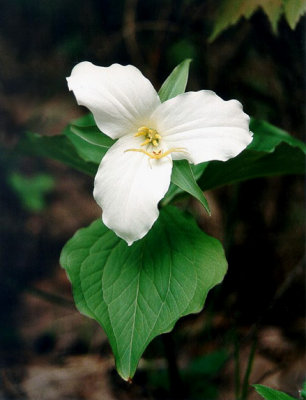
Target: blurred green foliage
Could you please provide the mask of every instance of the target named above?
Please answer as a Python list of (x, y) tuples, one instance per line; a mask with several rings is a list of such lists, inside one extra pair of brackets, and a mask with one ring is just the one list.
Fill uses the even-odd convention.
[(300, 393), (300, 397), (303, 399), (306, 399), (306, 380), (303, 384), (303, 386)]
[(20, 201), (22, 206), (28, 211), (37, 212), (42, 211), (46, 207), (46, 203), (45, 196), (54, 188), (55, 182), (52, 176), (45, 174), (38, 174), (34, 176), (30, 177), (24, 175), (20, 173), (14, 172), (8, 176), (8, 182), (13, 190), (14, 190)]
[[(228, 358), (228, 354), (225, 350), (222, 349), (194, 358), (186, 367), (181, 370), (181, 376), (185, 387), (191, 399), (196, 400), (210, 399), (211, 400), (216, 399), (218, 395), (218, 386), (216, 378), (225, 364)], [(151, 386), (156, 390), (162, 389), (165, 391), (169, 391), (169, 382), (167, 378), (168, 373), (166, 369), (157, 369), (155, 370), (149, 370), (148, 375), (148, 379)]]
[(292, 29), (294, 29), (302, 15), (306, 12), (306, 2), (302, 0), (229, 0), (222, 0), (220, 7), (215, 17), (214, 28), (209, 40), (212, 41), (231, 25), (235, 24), (243, 17), (248, 19), (260, 8), (264, 11), (270, 22), (274, 32), (277, 32), (278, 23), (282, 14), (284, 14), (288, 23)]

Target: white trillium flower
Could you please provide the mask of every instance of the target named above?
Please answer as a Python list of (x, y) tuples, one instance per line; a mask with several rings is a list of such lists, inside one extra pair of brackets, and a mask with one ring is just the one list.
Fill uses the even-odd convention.
[(73, 68), (71, 76), (67, 78), (69, 89), (73, 91), (79, 105), (86, 106), (93, 114), (96, 124), (101, 131), (113, 139), (118, 139), (105, 155), (102, 160), (95, 178), (94, 189), (94, 197), (103, 210), (102, 217), (104, 224), (130, 245), (135, 241), (145, 236), (159, 216), (158, 204), (169, 189), (173, 160), (187, 159), (191, 163), (196, 164), (212, 160), (225, 161), (239, 154), (252, 140), (252, 134), (249, 130), (249, 116), (243, 112), (241, 103), (236, 100), (224, 101), (213, 92), (206, 90), (195, 92), (187, 92), (161, 103), (158, 95), (151, 83), (135, 66), (114, 64), (109, 67), (98, 67), (89, 62), (81, 62)]

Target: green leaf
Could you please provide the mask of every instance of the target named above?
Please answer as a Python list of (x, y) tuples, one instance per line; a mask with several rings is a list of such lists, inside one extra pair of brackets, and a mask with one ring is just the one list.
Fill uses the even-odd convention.
[(72, 121), (72, 125), (73, 125), (77, 126), (81, 128), (88, 127), (96, 127), (96, 124), (92, 113), (88, 113)]
[(74, 146), (77, 152), (82, 159), (87, 162), (91, 162), (99, 165), (101, 161), (106, 152), (112, 145), (115, 141), (110, 138), (99, 130), (99, 129), (96, 125), (92, 114), (90, 113), (74, 121), (65, 128), (63, 135), (67, 136)]
[(217, 161), (210, 162), (200, 179), (198, 183), (202, 190), (206, 190), (233, 183), (260, 177), (277, 175), (296, 174), (304, 174), (305, 170), (305, 158), (306, 146), (300, 141), (292, 137), (282, 130), (266, 122), (253, 120), (251, 124), (251, 129), (254, 133), (253, 140), (249, 147), (236, 157), (225, 162)]
[(209, 206), (207, 200), (204, 195), (202, 189), (198, 185), (194, 176), (190, 165), (187, 160), (182, 160), (174, 163), (172, 171), (171, 181), (180, 188), (193, 196), (200, 201), (206, 210), (209, 215), (211, 215)]
[(101, 147), (106, 151), (110, 148), (115, 141), (100, 131), (97, 126), (82, 127), (75, 125), (72, 123), (70, 126), (70, 131), (75, 135), (92, 145), (96, 146)]
[(291, 29), (295, 29), (296, 26), (301, 17), (305, 14), (306, 10), (306, 4), (305, 0), (283, 0), (286, 19)]
[(84, 161), (84, 159), (80, 156), (75, 147), (68, 137), (63, 135), (51, 136), (42, 136), (38, 134), (31, 133), (27, 133), (19, 142), (16, 150), (24, 154), (45, 157), (57, 160), (80, 171), (84, 172), (90, 175), (96, 174), (97, 166), (95, 163)]
[[(64, 131), (64, 135), (69, 138), (70, 142), (74, 145), (75, 149), (78, 154), (84, 161), (89, 162), (96, 164), (100, 164), (103, 157), (108, 149), (108, 147), (104, 147), (96, 145), (91, 143), (87, 140), (82, 137), (79, 133), (82, 129), (77, 129), (70, 126)], [(88, 129), (88, 133), (90, 136), (92, 128), (88, 128), (84, 128), (84, 137), (86, 134), (86, 130)], [(102, 132), (101, 135), (102, 137)]]
[(300, 396), (303, 400), (306, 399), (306, 380), (303, 384), (303, 386), (300, 392)]
[(167, 52), (166, 56), (169, 64), (174, 65), (178, 65), (184, 60), (188, 58), (193, 60), (198, 58), (197, 53), (198, 55), (197, 46), (195, 42), (194, 42), (193, 38), (184, 38), (178, 37), (176, 41), (172, 42), (172, 44), (167, 48)]
[[(161, 201), (161, 205), (164, 206), (168, 204), (178, 195), (184, 192), (184, 190), (183, 190), (172, 182), (165, 196)], [(192, 171), (194, 177), (196, 181), (199, 179), (206, 167), (207, 167), (208, 163), (203, 163), (195, 165), (191, 164), (190, 163), (190, 167)], [(179, 161), (174, 161), (174, 166), (175, 168), (175, 164)]]
[(257, 11), (260, 6), (263, 9), (267, 16), (273, 28), (274, 32), (276, 32), (279, 19), (282, 13), (282, 0), (223, 0), (219, 9), (216, 14), (215, 19), (215, 23), (213, 31), (209, 38), (209, 42), (215, 40), (220, 33), (230, 26), (236, 24), (242, 17), (249, 18)]
[[(93, 145), (102, 147), (106, 149), (110, 148), (115, 141), (100, 131), (95, 122), (93, 115), (90, 113), (73, 121), (68, 127), (70, 131), (84, 140), (89, 143)], [(68, 133), (67, 132), (67, 127), (64, 132)]]
[(28, 133), (20, 142), (18, 146), (18, 150), (24, 153), (52, 158), (62, 162), (83, 172), (94, 175), (101, 160), (104, 155), (114, 142), (113, 140), (101, 132), (96, 125), (94, 120), (92, 114), (88, 114), (74, 121), (65, 128), (61, 135), (51, 136), (41, 136), (37, 134)]
[(78, 309), (86, 315), (97, 320), (107, 334), (115, 356), (117, 370), (124, 379), (129, 380), (133, 377), (139, 360), (151, 340), (158, 335), (170, 331), (179, 318), (190, 313), (199, 312), (203, 307), (208, 291), (223, 279), (227, 266), (222, 247), (218, 241), (202, 232), (197, 226), (194, 220), (184, 215), (177, 208), (167, 207), (161, 210), (160, 216), (148, 234), (141, 240), (128, 247), (126, 243), (105, 227), (101, 221), (97, 221), (88, 227), (80, 230), (65, 246), (61, 255), (61, 264), (66, 270), (72, 284), (74, 297)]
[(199, 375), (203, 378), (204, 375), (212, 377), (218, 373), (228, 359), (230, 355), (224, 350), (219, 350), (214, 352), (213, 352), (193, 359), (186, 369), (183, 370), (183, 373), (187, 375), (191, 379), (197, 375)]
[(253, 119), (251, 119), (250, 129), (254, 134), (253, 139), (251, 143), (248, 148), (252, 150), (268, 152), (273, 152), (278, 145), (282, 143), (286, 143), (293, 147), (297, 147), (306, 153), (306, 144), (297, 139), (290, 135), (285, 131), (265, 121)]
[[(187, 161), (176, 161), (173, 165), (173, 169), (171, 179), (172, 183), (162, 204), (167, 204), (172, 198), (183, 190), (191, 194), (201, 202), (210, 215), (210, 212), (208, 203), (202, 191), (197, 185), (195, 177), (191, 168)], [(184, 92), (187, 84), (191, 59), (186, 59), (175, 68), (163, 84), (159, 92), (160, 101), (163, 102)]]
[(257, 392), (258, 393), (266, 400), (298, 400), (280, 391), (267, 387), (263, 385), (258, 384), (254, 384), (253, 386)]
[(40, 211), (44, 209), (46, 204), (45, 201), (45, 195), (53, 189), (54, 185), (54, 179), (50, 176), (46, 174), (38, 174), (34, 176), (30, 177), (25, 176), (16, 172), (9, 175), (8, 179), (9, 183), (19, 198), (24, 208), (30, 211)]
[(165, 81), (158, 92), (161, 102), (163, 102), (185, 92), (186, 87), (188, 79), (189, 69), (191, 59), (186, 59), (181, 63), (177, 66), (176, 66), (172, 72)]
[(277, 32), (278, 23), (283, 12), (283, 7), (282, 0), (260, 0), (259, 3), (260, 7), (262, 8), (269, 20), (273, 31), (274, 33), (278, 33)]

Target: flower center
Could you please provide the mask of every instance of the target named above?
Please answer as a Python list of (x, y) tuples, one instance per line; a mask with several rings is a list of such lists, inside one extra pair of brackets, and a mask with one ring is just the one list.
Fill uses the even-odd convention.
[(146, 145), (151, 144), (155, 147), (158, 147), (161, 137), (155, 129), (149, 128), (145, 126), (143, 126), (139, 128), (137, 133), (133, 136), (137, 137), (144, 136), (145, 138), (144, 142), (141, 143), (141, 146), (145, 146)]
[[(188, 153), (185, 148), (171, 148), (164, 152), (162, 149), (158, 148), (160, 145), (161, 136), (155, 129), (149, 128), (145, 126), (141, 126), (138, 130), (134, 137), (144, 136), (145, 140), (139, 146), (147, 146), (145, 150), (141, 148), (133, 149), (135, 148), (125, 150), (125, 152), (131, 152), (129, 151), (143, 153), (149, 157), (149, 159), (153, 159), (158, 160), (169, 155), (174, 152), (179, 152)], [(153, 146), (153, 152), (148, 151), (148, 147), (150, 147)]]

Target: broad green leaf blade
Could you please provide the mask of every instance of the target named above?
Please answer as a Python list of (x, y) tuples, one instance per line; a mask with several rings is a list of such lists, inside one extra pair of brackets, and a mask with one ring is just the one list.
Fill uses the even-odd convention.
[(72, 124), (70, 126), (70, 131), (74, 134), (92, 145), (93, 145), (104, 148), (106, 150), (105, 151), (109, 149), (115, 141), (101, 132), (98, 128), (97, 126), (84, 127), (80, 127), (76, 125)]
[(254, 384), (253, 386), (257, 392), (258, 393), (266, 400), (298, 400), (280, 391), (267, 387), (263, 385), (258, 384)]
[[(100, 131), (95, 122), (93, 115), (90, 113), (73, 121), (68, 127), (70, 131), (84, 140), (93, 145), (100, 146), (107, 149), (110, 148), (115, 141)], [(64, 130), (67, 131), (67, 128)]]
[(63, 135), (51, 136), (43, 136), (32, 133), (27, 133), (19, 142), (16, 150), (25, 154), (45, 157), (54, 159), (62, 162), (65, 164), (90, 175), (95, 175), (97, 169), (97, 165), (91, 162), (87, 162), (82, 159), (69, 139), (69, 138)]
[(98, 129), (97, 127), (92, 113), (88, 113), (72, 121), (72, 125), (82, 128), (89, 127), (95, 127)]
[(254, 134), (253, 139), (251, 143), (248, 147), (248, 149), (252, 150), (268, 152), (273, 152), (278, 145), (282, 143), (287, 143), (293, 147), (297, 147), (306, 153), (306, 144), (302, 142), (294, 137), (290, 135), (285, 131), (265, 121), (253, 119), (251, 118), (250, 129)]
[(158, 92), (161, 102), (163, 102), (185, 92), (186, 87), (188, 79), (189, 69), (191, 59), (186, 59), (181, 63), (177, 66), (176, 66), (172, 72), (165, 81)]
[[(79, 135), (75, 134), (72, 130), (70, 126), (62, 133), (67, 137), (68, 137), (70, 141), (74, 146), (76, 151), (81, 158), (86, 162), (91, 162), (98, 165), (101, 161), (103, 157), (108, 149), (108, 147), (103, 147), (95, 145), (84, 139)], [(87, 129), (92, 129), (90, 128), (84, 128)]]
[(172, 172), (171, 181), (177, 186), (183, 190), (189, 193), (201, 202), (204, 207), (209, 215), (211, 215), (209, 206), (207, 200), (204, 195), (202, 189), (198, 185), (194, 176), (190, 165), (187, 160), (182, 160), (180, 161), (174, 162)]
[(94, 175), (101, 160), (104, 155), (114, 142), (111, 138), (108, 137), (99, 130), (95, 124), (92, 114), (88, 114), (76, 120), (65, 128), (61, 135), (51, 136), (42, 136), (30, 133), (25, 136), (19, 143), (18, 150), (29, 154), (53, 158), (90, 175)]
[(291, 136), (284, 131), (264, 121), (252, 120), (250, 127), (254, 134), (253, 140), (246, 150), (236, 157), (225, 162), (215, 161), (209, 163), (203, 174), (198, 182), (203, 191), (236, 182), (255, 178), (276, 175), (301, 174), (305, 174), (305, 159), (306, 147), (304, 143)]
[(283, 0), (284, 6), (285, 16), (288, 23), (291, 29), (295, 29), (296, 26), (301, 17), (306, 13), (306, 1), (304, 0)]
[(226, 162), (215, 161), (210, 163), (204, 172), (198, 183), (202, 190), (206, 190), (238, 182), (261, 177), (296, 174), (304, 174), (305, 170), (305, 156), (301, 151), (286, 144), (282, 144), (272, 153), (258, 152), (250, 150), (246, 150), (237, 157)]
[(88, 227), (80, 230), (65, 246), (61, 255), (61, 264), (66, 270), (72, 284), (74, 297), (78, 309), (84, 314), (97, 320), (104, 329), (109, 339), (115, 356), (117, 371), (126, 380), (132, 379), (140, 358), (147, 346), (155, 336), (170, 331), (179, 318), (190, 313), (199, 312), (203, 307), (208, 291), (223, 279), (227, 266), (222, 246), (217, 240), (207, 235), (200, 230), (192, 218), (184, 216), (177, 208), (167, 207), (161, 211), (160, 216), (148, 234), (141, 240), (128, 247), (126, 243), (105, 227), (101, 221), (97, 221)]
[(99, 165), (101, 161), (107, 150), (111, 147), (115, 140), (113, 140), (99, 130), (99, 129), (96, 125), (92, 114), (88, 114), (76, 120), (75, 120), (65, 128), (62, 134), (68, 137), (71, 142), (74, 146), (77, 152), (82, 159), (87, 162), (91, 162)]

